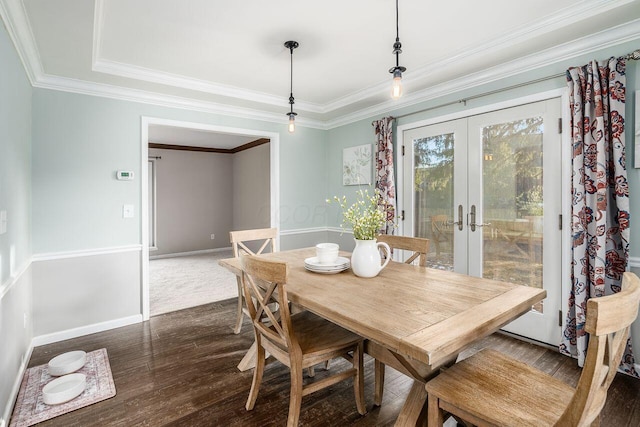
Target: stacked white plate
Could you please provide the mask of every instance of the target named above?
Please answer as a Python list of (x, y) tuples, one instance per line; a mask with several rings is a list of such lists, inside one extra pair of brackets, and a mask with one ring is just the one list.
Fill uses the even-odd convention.
[(348, 258), (342, 257), (338, 257), (335, 262), (329, 263), (320, 263), (317, 257), (313, 257), (305, 259), (305, 268), (310, 271), (317, 273), (326, 274), (334, 274), (339, 273), (346, 270), (350, 267), (350, 262)]

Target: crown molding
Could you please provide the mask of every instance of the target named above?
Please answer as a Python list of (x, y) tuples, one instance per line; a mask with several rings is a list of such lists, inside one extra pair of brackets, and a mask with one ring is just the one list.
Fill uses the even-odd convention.
[[(238, 99), (269, 105), (280, 106), (289, 105), (289, 97), (277, 96), (255, 91), (248, 90), (232, 86), (213, 83), (206, 81), (141, 67), (98, 58), (93, 61), (92, 70), (103, 73), (176, 87)], [(296, 110), (317, 113), (323, 113), (325, 109), (317, 104), (296, 100)]]
[(569, 42), (471, 74), (419, 91), (406, 95), (399, 101), (390, 100), (326, 122), (326, 128), (331, 129), (382, 114), (388, 113), (403, 108), (482, 85), (554, 64), (558, 62), (635, 40), (640, 39), (640, 18), (613, 28)]
[[(416, 68), (403, 73), (403, 81), (408, 85), (413, 81), (427, 77), (440, 70), (445, 69), (466, 59), (482, 56), (486, 56), (514, 46), (540, 35), (560, 29), (568, 24), (576, 22), (624, 5), (636, 0), (599, 0), (581, 4), (576, 7), (568, 7), (526, 28), (513, 31), (473, 49), (460, 50), (445, 59)], [(388, 92), (391, 84), (386, 80), (376, 85), (354, 93), (324, 105), (321, 112), (327, 113), (370, 98)]]
[(32, 86), (40, 79), (43, 74), (42, 62), (35, 42), (35, 38), (29, 24), (22, 0), (0, 0), (0, 16), (4, 22), (6, 28), (19, 56), (28, 77)]
[[(286, 117), (280, 114), (249, 108), (193, 99), (45, 74), (23, 4), (21, 0), (0, 0), (0, 14), (20, 57), (32, 86), (42, 88), (189, 110), (264, 121), (286, 125)], [(433, 99), (553, 64), (557, 62), (640, 38), (640, 19), (548, 49), (438, 85), (406, 95), (399, 101), (388, 101), (328, 120), (310, 119), (300, 115), (295, 122), (301, 126), (325, 130), (418, 104)], [(94, 70), (103, 72), (132, 73), (126, 77), (154, 81), (158, 83), (183, 87), (196, 85), (188, 88), (201, 91), (218, 90), (224, 95), (270, 105), (283, 105), (283, 98), (227, 86), (217, 85), (165, 73), (157, 73), (147, 69), (137, 68), (100, 59), (100, 41), (102, 36), (103, 0), (96, 0), (94, 15)], [(423, 79), (435, 70), (449, 66), (465, 57), (476, 55), (485, 55), (543, 33), (559, 28), (563, 22), (581, 20), (628, 3), (635, 0), (599, 0), (585, 3), (578, 9), (566, 9), (528, 29), (516, 31), (489, 44), (489, 49), (479, 48), (469, 51), (462, 51), (443, 61), (404, 74), (407, 83), (419, 78)], [(388, 89), (387, 81), (324, 105), (300, 102), (296, 103), (300, 110), (325, 114), (380, 94)]]
[[(175, 108), (208, 113), (263, 121), (286, 125), (286, 115), (241, 107), (237, 107), (205, 101), (191, 99), (128, 88), (49, 75), (44, 75), (32, 86), (40, 88), (81, 94), (155, 105), (170, 108)], [(296, 125), (325, 130), (327, 126), (321, 121), (298, 116), (296, 120)]]

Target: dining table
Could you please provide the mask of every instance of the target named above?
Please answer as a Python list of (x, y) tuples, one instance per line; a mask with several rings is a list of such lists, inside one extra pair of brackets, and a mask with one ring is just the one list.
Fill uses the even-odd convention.
[[(365, 348), (367, 353), (413, 379), (413, 384), (396, 421), (395, 426), (414, 426), (424, 422), (426, 411), (426, 382), (438, 374), (442, 368), (455, 363), (458, 354), (476, 341), (493, 333), (511, 321), (527, 312), (546, 297), (546, 290), (398, 262), (390, 262), (377, 276), (370, 278), (358, 277), (349, 269), (336, 274), (322, 274), (305, 269), (305, 260), (315, 256), (315, 248), (303, 248), (260, 255), (266, 259), (288, 263), (289, 273), (286, 288), (291, 302), (347, 329), (365, 338)], [(219, 260), (220, 265), (240, 276), (242, 272), (239, 257)], [(256, 357), (250, 351), (238, 367), (243, 370), (252, 366), (251, 357)], [(349, 258), (351, 253), (341, 251), (339, 255)]]

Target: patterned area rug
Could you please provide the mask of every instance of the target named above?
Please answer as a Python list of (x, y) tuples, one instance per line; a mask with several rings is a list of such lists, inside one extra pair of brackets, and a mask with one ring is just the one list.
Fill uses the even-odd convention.
[(42, 365), (30, 368), (25, 372), (11, 420), (10, 427), (27, 427), (92, 404), (115, 396), (116, 392), (106, 349), (105, 348), (87, 353), (87, 360), (85, 366), (76, 372), (86, 374), (86, 388), (81, 395), (65, 403), (58, 405), (46, 405), (42, 399), (42, 389), (49, 382), (55, 378), (49, 375), (47, 365)]

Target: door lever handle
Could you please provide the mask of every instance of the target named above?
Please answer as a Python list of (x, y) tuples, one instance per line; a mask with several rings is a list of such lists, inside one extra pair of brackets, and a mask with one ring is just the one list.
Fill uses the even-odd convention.
[(476, 224), (476, 206), (472, 204), (470, 214), (470, 223), (469, 225), (473, 233), (476, 229), (476, 227), (482, 227), (489, 226), (492, 224), (490, 223), (486, 223)]
[(464, 223), (462, 218), (463, 216), (463, 209), (462, 205), (459, 205), (458, 208), (458, 221), (452, 221), (448, 222), (448, 224), (455, 225), (457, 225), (459, 230), (461, 231), (463, 228)]

